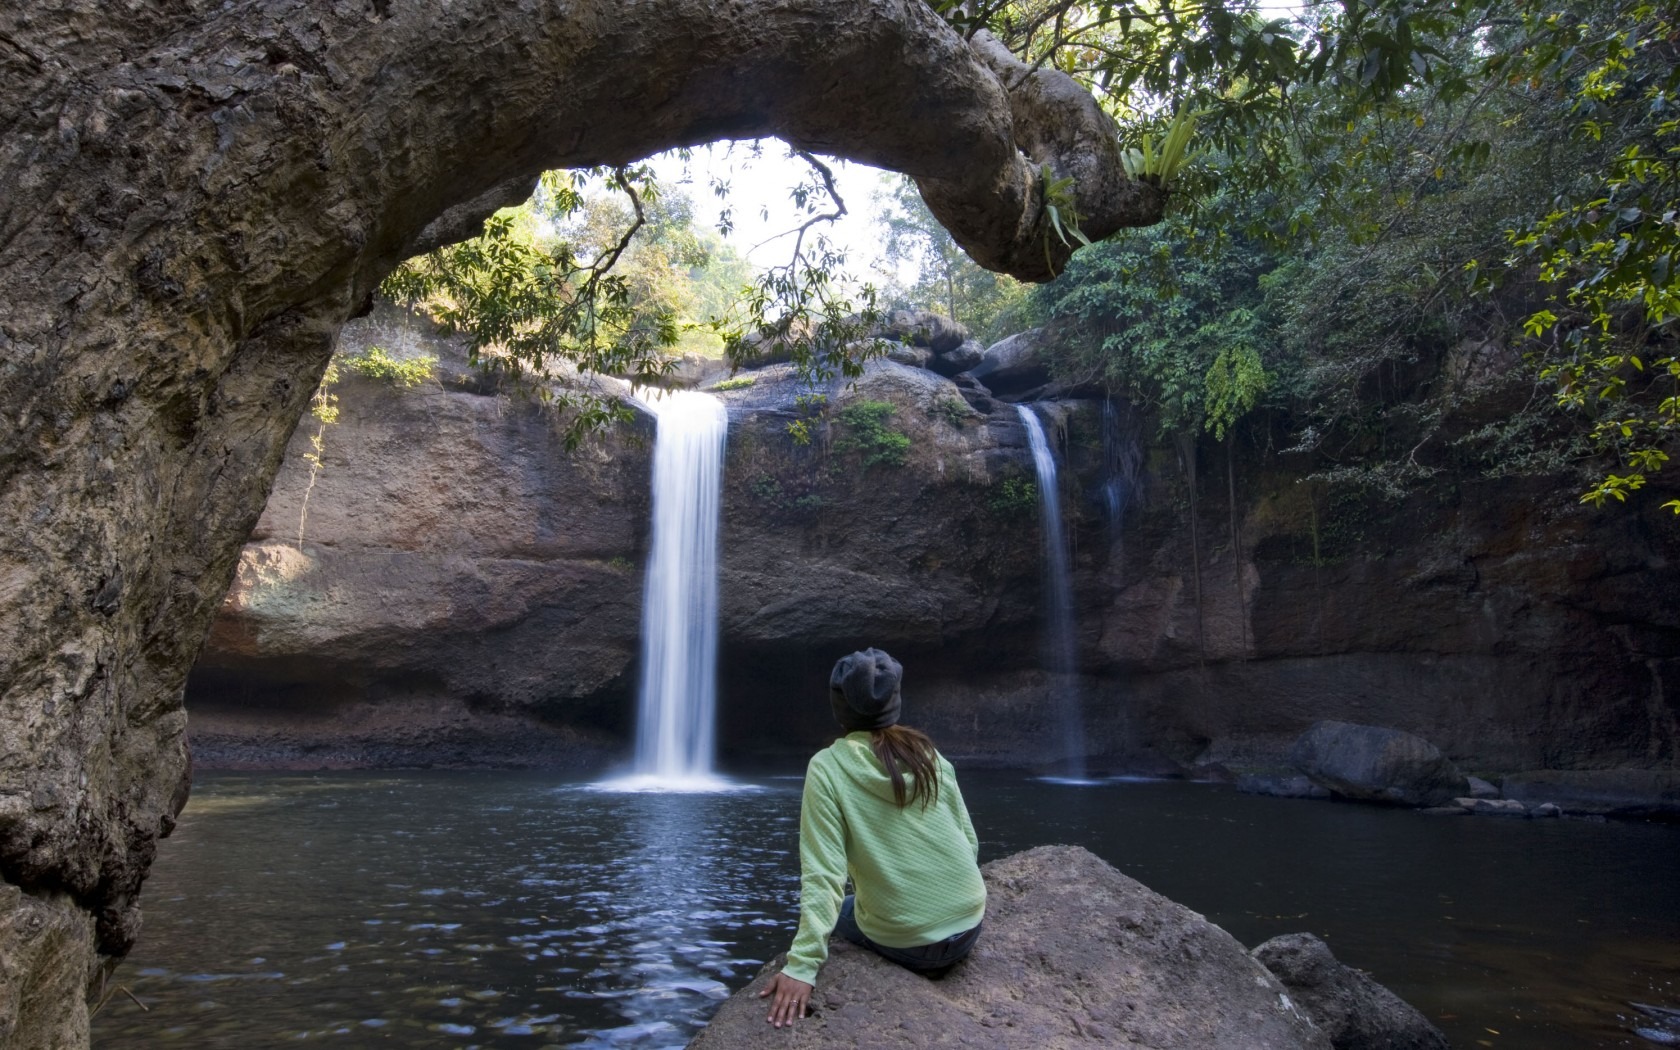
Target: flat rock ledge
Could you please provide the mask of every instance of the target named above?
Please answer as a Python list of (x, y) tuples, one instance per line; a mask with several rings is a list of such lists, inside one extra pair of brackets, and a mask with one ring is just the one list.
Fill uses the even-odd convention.
[(765, 1022), (767, 1008), (757, 995), (783, 960), (773, 959), (753, 982), (726, 1001), (710, 1025), (688, 1043), (690, 1050), (752, 1050), (756, 1048), (1004, 1048), (1024, 1050), (1134, 1046), (1165, 1050), (1332, 1050), (1331, 1039), (1294, 1000), (1289, 990), (1224, 929), (1127, 877), (1081, 847), (1044, 846), (992, 862), (983, 868), (989, 896), (985, 930), (971, 956), (941, 979), (930, 981), (844, 942), (834, 941), (813, 998), (814, 1014), (790, 1029), (774, 1029)]

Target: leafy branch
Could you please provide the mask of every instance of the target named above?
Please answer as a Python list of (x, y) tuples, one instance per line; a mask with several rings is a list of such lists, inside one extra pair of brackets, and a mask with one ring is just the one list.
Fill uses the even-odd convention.
[[(873, 285), (856, 286), (845, 277), (846, 253), (818, 231), (849, 213), (830, 166), (806, 150), (792, 152), (807, 164), (813, 176), (790, 191), (794, 204), (808, 216), (797, 227), (769, 239), (794, 238), (786, 262), (766, 268), (754, 281), (739, 305), (745, 316), (739, 322), (721, 318), (713, 323), (724, 339), (725, 353), (736, 366), (765, 349), (785, 351), (811, 390), (838, 376), (853, 380), (862, 375), (864, 363), (886, 351), (881, 341), (865, 338), (880, 319)], [(809, 432), (796, 421), (788, 425), (796, 440)]]
[[(544, 174), (535, 208), (501, 210), (489, 219), (481, 236), (403, 263), (382, 285), (381, 292), (398, 301), (426, 305), (441, 324), (469, 335), (469, 356), (474, 365), (543, 381), (555, 378), (554, 365), (568, 364), (579, 374), (620, 375), (645, 386), (663, 378), (673, 367), (668, 352), (680, 336), (680, 325), (671, 309), (643, 301), (617, 266), (648, 221), (644, 201), (658, 193), (648, 168), (618, 168)], [(552, 228), (584, 207), (582, 186), (599, 178), (626, 198), (632, 213), (627, 226), (592, 258), (580, 257), (573, 242), (555, 238)], [(541, 384), (535, 388), (539, 397), (570, 413), (566, 443), (573, 447), (590, 431), (610, 421), (629, 419), (630, 411), (617, 397), (586, 386)]]

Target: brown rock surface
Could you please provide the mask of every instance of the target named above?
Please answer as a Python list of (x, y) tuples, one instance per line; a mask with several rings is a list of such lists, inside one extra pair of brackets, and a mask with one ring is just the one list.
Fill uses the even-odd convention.
[(0, 1044), (54, 1050), (86, 1044), (89, 1030), (89, 996), (103, 988), (98, 973), (89, 968), (94, 958), (94, 920), (65, 894), (27, 894), (13, 886), (0, 884), (0, 943), (7, 947), (0, 955), (0, 1004)]
[(1423, 1014), (1365, 974), (1339, 962), (1321, 939), (1310, 934), (1300, 933), (1277, 936), (1256, 947), (1251, 954), (1284, 984), (1293, 1001), (1328, 1037), (1335, 1050), (1449, 1050), (1448, 1040)]
[(1468, 780), (1434, 745), (1413, 734), (1391, 728), (1328, 720), (1310, 726), (1290, 749), (1291, 763), (1316, 784), (1343, 798), (1415, 806), (1441, 806), (1468, 791)]
[(1330, 1050), (1330, 1041), (1292, 1005), (1282, 984), (1223, 929), (1134, 881), (1079, 847), (1045, 846), (994, 861), (983, 868), (989, 894), (984, 929), (971, 956), (939, 980), (927, 980), (845, 942), (834, 942), (813, 994), (814, 1015), (787, 1029), (770, 1028), (759, 991), (780, 963), (774, 960), (759, 978), (731, 997), (689, 1046), (691, 1050), (941, 1048), (985, 1050), (1059, 1050), (1097, 1046), (1145, 1046), (1161, 1050)]
[[(1455, 479), (1395, 500), (1338, 496), (1288, 472), (1286, 458), (1238, 452), (1235, 473), (1240, 548), (1231, 545), (1223, 450), (1204, 449), (1218, 476), (1202, 483), (1200, 604), (1183, 501), (1183, 474), (1171, 450), (1144, 445), (1122, 529), (1109, 532), (1095, 505), (1075, 514), (1077, 563), (1089, 575), (1077, 589), (1089, 693), (1098, 709), (1126, 709), (1141, 744), (1187, 764), (1273, 765), (1307, 726), (1328, 719), (1394, 727), (1422, 736), (1465, 770), (1675, 768), (1680, 761), (1680, 610), (1665, 595), (1680, 592), (1680, 532), (1652, 509), (1609, 515), (1578, 506), (1571, 478)], [(1100, 443), (1076, 416), (1068, 444), (1095, 470)]]
[[(324, 431), (324, 464), (311, 489), (306, 454), (315, 423), (299, 430), (188, 688), (194, 756), (207, 766), (511, 764), (597, 765), (626, 743), (633, 700), (649, 497), (647, 432), (610, 435), (576, 453), (564, 452), (550, 417), (527, 401), (431, 384), (413, 389), (348, 379), (339, 388), (339, 422)], [(917, 719), (962, 753), (1020, 762), (1038, 741), (976, 732), (976, 717), (1030, 719), (1034, 693), (1049, 693), (1031, 670), (1009, 671), (979, 688), (968, 684), (963, 661), (1015, 650), (1018, 668), (1036, 657), (1037, 538), (991, 504), (998, 480), (1024, 472), (1022, 434), (1012, 412), (993, 419), (968, 410), (949, 381), (927, 371), (878, 360), (852, 389), (836, 383), (813, 445), (798, 446), (785, 431), (799, 386), (782, 366), (753, 372), (753, 385), (723, 393), (732, 406), (721, 573), (725, 743), (733, 747), (797, 747), (827, 731), (825, 705), (799, 703), (808, 691), (797, 670), (807, 653), (825, 677), (834, 653), (878, 643), (915, 660)], [(860, 400), (891, 403), (890, 428), (912, 438), (905, 466), (867, 465), (842, 414)], [(444, 356), (443, 373), (458, 367), (448, 342), (394, 313), (350, 324), (343, 335), (347, 352), (367, 343)], [(296, 535), (305, 491), (309, 508), (301, 550)]]
[(340, 342), (347, 353), (375, 344), (398, 354), (440, 356), (439, 380), (411, 388), (347, 374), (337, 387), (338, 421), (322, 430), (322, 468), (313, 472), (306, 458), (317, 421), (299, 429), (188, 687), (194, 759), (207, 766), (511, 765), (598, 765), (624, 729), (622, 704), (601, 705), (601, 697), (622, 698), (638, 645), (641, 580), (634, 568), (647, 534), (647, 433), (610, 434), (567, 453), (559, 420), (530, 396), (484, 393), (452, 379), (467, 368), (457, 346), (398, 310), (348, 324)]

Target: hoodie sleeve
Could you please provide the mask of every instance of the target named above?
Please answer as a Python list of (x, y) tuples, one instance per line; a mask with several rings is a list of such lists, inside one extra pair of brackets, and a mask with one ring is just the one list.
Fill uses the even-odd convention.
[(795, 979), (814, 985), (817, 972), (827, 957), (829, 937), (838, 918), (846, 873), (845, 826), (838, 802), (825, 771), (814, 760), (807, 771), (802, 800), (800, 826), (801, 895), (799, 928), (782, 972)]

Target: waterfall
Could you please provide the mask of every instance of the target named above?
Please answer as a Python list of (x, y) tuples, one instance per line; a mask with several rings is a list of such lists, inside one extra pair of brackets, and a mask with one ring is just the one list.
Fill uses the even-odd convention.
[(1104, 400), (1101, 427), (1104, 464), (1103, 503), (1111, 535), (1118, 537), (1125, 512), (1133, 496), (1138, 491), (1143, 455), (1135, 413), (1129, 403), (1122, 409), (1112, 400)]
[(728, 416), (721, 400), (693, 390), (638, 394), (638, 399), (657, 417), (653, 460), (651, 545), (644, 584), (640, 682), (635, 760), (632, 776), (605, 785), (622, 790), (717, 790), (731, 786), (713, 773), (718, 625), (718, 533), (722, 464)]
[(1022, 404), (1015, 406), (1025, 428), (1034, 460), (1039, 496), (1040, 520), (1044, 541), (1046, 620), (1045, 650), (1052, 683), (1058, 739), (1062, 753), (1057, 775), (1073, 781), (1085, 779), (1085, 742), (1077, 675), (1076, 645), (1067, 546), (1062, 527), (1056, 464), (1041, 424), (1029, 405)]

